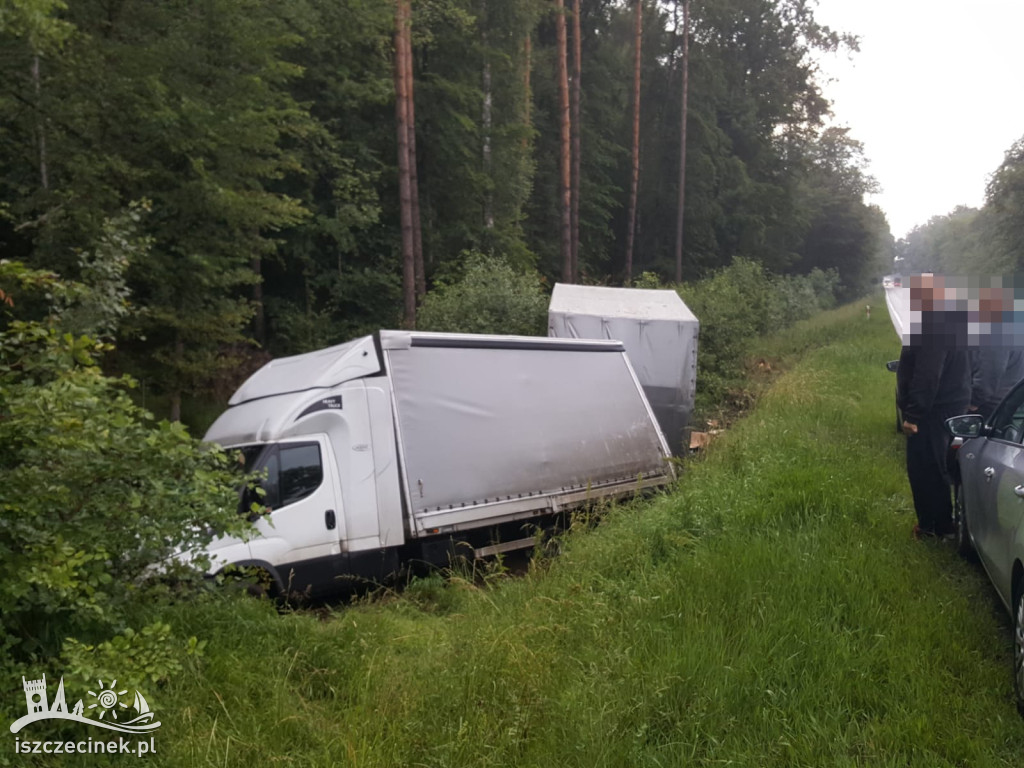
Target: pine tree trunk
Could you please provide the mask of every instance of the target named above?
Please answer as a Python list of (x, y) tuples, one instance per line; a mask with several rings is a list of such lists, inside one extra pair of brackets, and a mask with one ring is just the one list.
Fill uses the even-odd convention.
[(582, 0), (575, 0), (573, 18), (573, 70), (571, 100), (571, 139), (572, 167), (571, 190), (571, 242), (573, 283), (579, 280), (579, 215), (581, 162), (580, 129), (581, 75), (581, 36), (580, 5)]
[(405, 36), (406, 48), (405, 52), (406, 80), (408, 93), (407, 100), (408, 149), (409, 155), (410, 188), (413, 236), (415, 288), (416, 298), (421, 299), (426, 293), (424, 257), (422, 243), (421, 221), (418, 188), (418, 166), (416, 146), (414, 80), (414, 72), (411, 39), (411, 7), (407, 1), (405, 11), (406, 19)]
[(632, 172), (629, 204), (625, 266), (625, 284), (627, 288), (632, 282), (633, 260), (639, 175), (639, 142), (641, 83), (642, 8), (642, 0), (635, 0), (634, 72), (632, 155)]
[(37, 120), (36, 124), (39, 165), (40, 182), (43, 190), (49, 190), (48, 175), (48, 167), (46, 137), (44, 122), (42, 118), (41, 98), (40, 59), (38, 53), (34, 51), (31, 69), (31, 75), (37, 111)]
[[(530, 33), (527, 33), (524, 44), (524, 57), (525, 61), (524, 84), (524, 117), (523, 122), (527, 132), (532, 126), (532, 116), (531, 112), (532, 102), (531, 77), (532, 63), (532, 38)], [(524, 134), (523, 143), (524, 148), (529, 145), (529, 138)]]
[[(522, 188), (530, 188), (533, 177), (529, 165), (529, 159), (532, 153), (531, 131), (532, 109), (531, 75), (532, 65), (532, 45), (531, 32), (527, 31), (524, 42), (523, 81), (523, 129), (521, 143), (521, 152), (517, 179)], [(526, 199), (521, 195), (516, 197), (516, 204), (513, 219), (517, 231), (522, 238), (524, 217), (523, 210)]]
[(555, 0), (557, 44), (557, 69), (560, 117), (560, 182), (561, 228), (562, 281), (566, 283), (573, 283), (573, 276), (571, 229), (570, 132), (569, 88), (568, 90), (566, 23), (563, 0)]
[(690, 23), (690, 0), (683, 0), (683, 45), (682, 68), (682, 95), (680, 144), (679, 182), (677, 216), (677, 232), (675, 254), (675, 279), (677, 283), (682, 282), (682, 258), (684, 229), (683, 224), (684, 216), (686, 167), (688, 78)]
[(265, 346), (266, 342), (265, 321), (263, 298), (263, 284), (261, 272), (261, 260), (260, 256), (253, 256), (250, 262), (250, 268), (257, 279), (252, 288), (252, 300), (254, 309), (253, 324), (253, 337), (261, 346)]
[[(178, 423), (181, 419), (182, 395), (182, 387), (179, 385), (173, 388), (170, 393), (170, 404), (169, 421)], [(176, 334), (173, 357), (177, 374), (183, 366), (184, 352), (184, 344), (179, 331)]]
[(409, 157), (409, 140), (407, 66), (405, 60), (407, 48), (405, 38), (408, 0), (396, 0), (395, 41), (395, 79), (400, 211), (403, 273), (404, 325), (409, 329), (415, 328), (416, 312), (414, 237), (412, 217), (411, 180)]
[[(492, 156), (491, 144), (492, 134), (492, 110), (493, 102), (491, 66), (487, 44), (487, 34), (485, 29), (482, 36), (484, 61), (483, 65), (482, 80), (483, 98), (481, 119), (482, 127), (482, 155), (483, 173), (487, 181), (487, 187), (484, 194), (484, 209), (483, 213), (484, 225), (486, 229), (494, 229), (493, 195)], [(486, 18), (486, 0), (482, 3), (484, 11), (482, 16)]]

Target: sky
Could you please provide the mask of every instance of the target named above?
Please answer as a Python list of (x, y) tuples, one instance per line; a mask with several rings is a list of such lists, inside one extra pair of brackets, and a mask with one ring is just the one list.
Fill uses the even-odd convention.
[(894, 237), (901, 238), (914, 227), (963, 205), (981, 207), (988, 176), (997, 169), (1010, 146), (1024, 135), (1024, 0), (819, 0), (814, 18), (835, 30), (860, 36), (860, 53), (822, 56), (824, 94), (833, 101), (834, 124), (849, 126), (852, 138), (862, 141), (870, 172), (881, 184), (882, 192), (868, 199), (885, 211)]

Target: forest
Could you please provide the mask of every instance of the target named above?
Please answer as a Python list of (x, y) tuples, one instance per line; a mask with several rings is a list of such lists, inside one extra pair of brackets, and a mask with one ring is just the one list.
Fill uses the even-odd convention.
[(558, 281), (631, 286), (638, 279), (693, 284), (741, 260), (775, 276), (835, 275), (838, 299), (856, 298), (891, 267), (894, 243), (882, 211), (864, 200), (875, 187), (861, 147), (848, 128), (831, 125), (816, 62), (820, 55), (856, 55), (857, 37), (818, 24), (812, 0), (295, 0), (0, 0), (0, 258), (88, 285), (106, 309), (102, 328), (85, 320), (76, 329), (118, 343), (103, 358), (104, 370), (141, 381), (143, 404), (177, 421), (185, 398), (225, 399), (244, 376), (271, 357), (307, 351), (383, 327), (437, 327), (447, 290), (465, 280), (506, 274), (542, 294)]

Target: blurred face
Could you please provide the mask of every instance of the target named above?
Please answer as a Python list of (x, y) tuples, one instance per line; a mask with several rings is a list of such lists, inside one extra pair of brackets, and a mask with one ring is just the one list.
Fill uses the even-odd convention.
[(979, 322), (1000, 322), (1002, 318), (1002, 313), (1008, 306), (1012, 306), (1012, 299), (1007, 289), (998, 287), (986, 288), (982, 287), (979, 291)]
[(944, 300), (945, 291), (943, 277), (929, 274), (911, 276), (910, 286), (911, 311), (934, 311), (936, 302)]

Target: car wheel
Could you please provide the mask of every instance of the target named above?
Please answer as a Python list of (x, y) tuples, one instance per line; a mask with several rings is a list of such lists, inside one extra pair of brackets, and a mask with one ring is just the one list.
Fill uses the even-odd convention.
[(1013, 653), (1015, 698), (1018, 711), (1024, 717), (1024, 583), (1024, 579), (1019, 579), (1015, 591), (1015, 596), (1013, 619), (1013, 634), (1014, 644)]
[(962, 485), (958, 484), (954, 488), (954, 506), (953, 510), (955, 542), (958, 554), (967, 559), (974, 559), (974, 550), (971, 542), (965, 508)]

